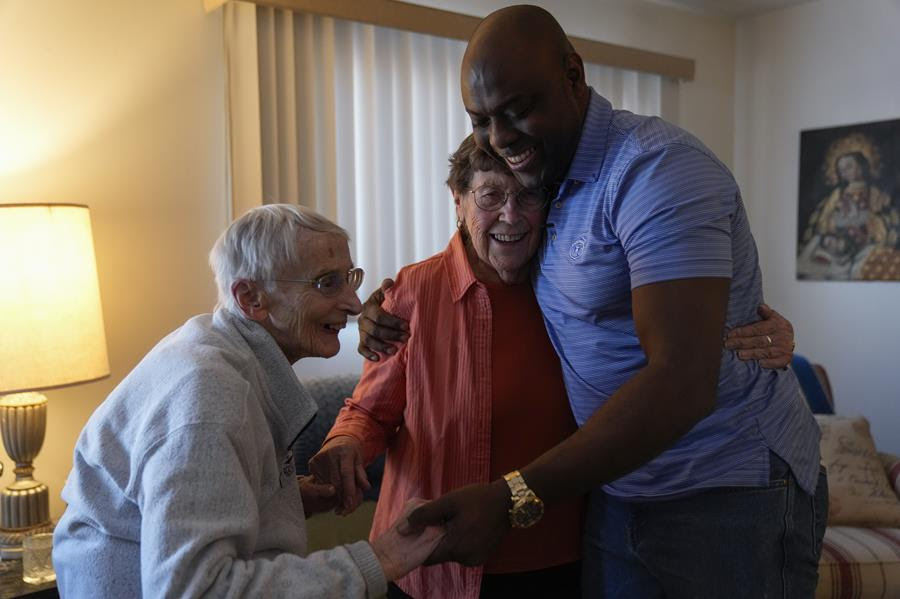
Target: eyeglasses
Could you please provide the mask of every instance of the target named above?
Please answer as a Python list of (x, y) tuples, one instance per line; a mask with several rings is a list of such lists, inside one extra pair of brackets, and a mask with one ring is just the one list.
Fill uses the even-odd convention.
[(539, 211), (547, 204), (548, 198), (546, 189), (539, 189), (521, 188), (516, 191), (509, 191), (497, 186), (487, 184), (470, 191), (474, 197), (475, 204), (483, 210), (494, 211), (502, 208), (510, 196), (514, 197), (522, 210), (529, 211)]
[(343, 289), (344, 285), (348, 286), (354, 291), (358, 290), (362, 283), (364, 276), (364, 271), (360, 268), (353, 268), (345, 273), (334, 271), (325, 274), (315, 279), (275, 279), (275, 281), (282, 282), (308, 283), (324, 295), (330, 297), (338, 295)]

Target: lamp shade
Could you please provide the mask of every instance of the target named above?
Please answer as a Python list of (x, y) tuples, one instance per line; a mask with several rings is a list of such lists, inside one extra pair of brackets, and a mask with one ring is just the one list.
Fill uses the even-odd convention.
[(44, 389), (99, 379), (109, 375), (109, 368), (88, 206), (65, 204), (0, 204), (0, 394)]

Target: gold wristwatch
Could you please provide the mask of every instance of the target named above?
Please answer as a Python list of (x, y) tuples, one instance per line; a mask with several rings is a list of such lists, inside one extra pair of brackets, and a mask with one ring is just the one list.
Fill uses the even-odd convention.
[(511, 494), (512, 506), (508, 511), (511, 526), (515, 528), (527, 528), (536, 524), (541, 518), (544, 512), (544, 503), (527, 485), (518, 470), (505, 474), (504, 479), (509, 487)]

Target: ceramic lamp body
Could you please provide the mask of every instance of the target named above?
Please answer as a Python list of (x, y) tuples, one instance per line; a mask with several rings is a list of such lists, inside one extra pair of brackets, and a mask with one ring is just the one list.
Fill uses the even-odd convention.
[(0, 492), (0, 555), (4, 558), (18, 558), (21, 554), (22, 534), (39, 529), (52, 529), (49, 513), (49, 490), (45, 484), (34, 479), (32, 461), (38, 454), (43, 444), (46, 426), (47, 402), (45, 395), (33, 392), (0, 396), (0, 431), (7, 454), (15, 461), (16, 480)]

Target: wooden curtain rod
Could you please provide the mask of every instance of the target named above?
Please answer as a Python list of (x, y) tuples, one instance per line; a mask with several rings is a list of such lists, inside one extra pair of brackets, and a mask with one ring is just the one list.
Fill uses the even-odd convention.
[[(256, 4), (354, 21), (453, 39), (468, 40), (481, 18), (394, 0), (248, 0)], [(620, 68), (653, 73), (672, 78), (689, 81), (694, 79), (695, 60), (625, 46), (570, 36), (571, 42), (585, 61)], [(231, 0), (203, 0), (207, 11), (213, 10)]]

